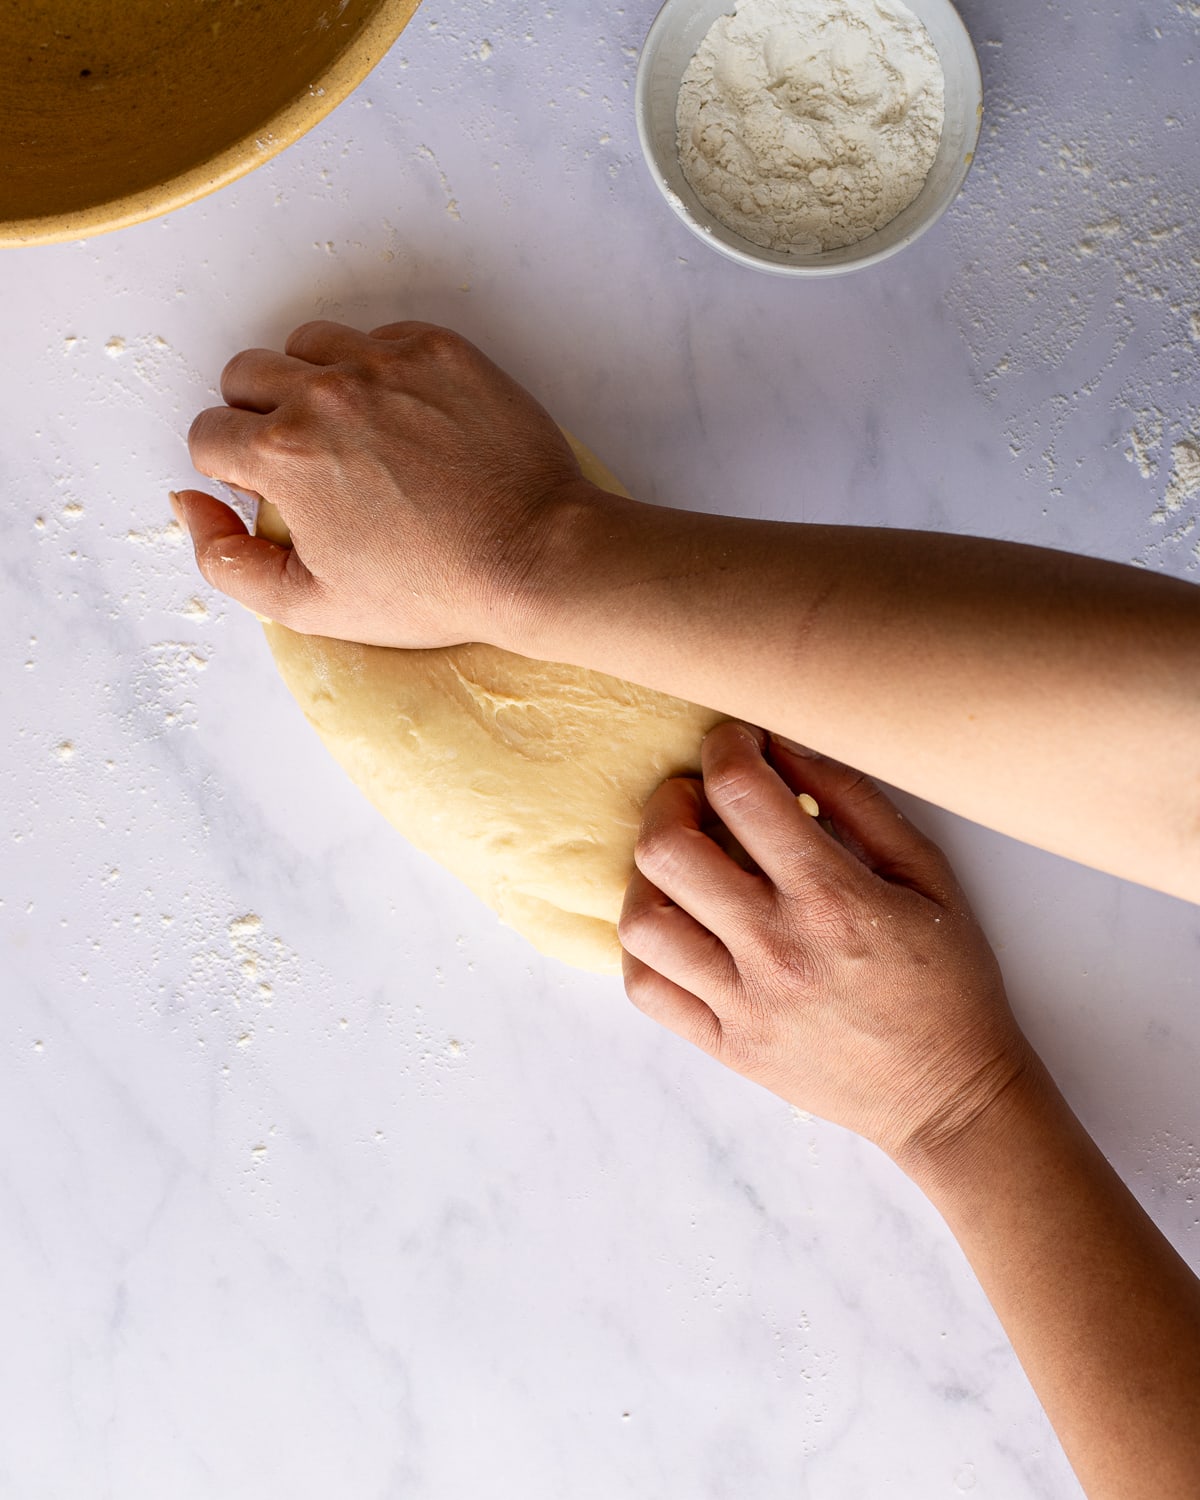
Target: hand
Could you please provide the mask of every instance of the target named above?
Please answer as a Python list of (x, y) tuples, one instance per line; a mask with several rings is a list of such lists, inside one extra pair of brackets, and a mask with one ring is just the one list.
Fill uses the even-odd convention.
[(292, 532), (292, 549), (249, 535), (234, 510), (202, 491), (184, 490), (175, 499), (195, 545), (197, 564), (207, 580), (250, 608), (294, 629), (389, 646), (426, 647), (480, 639), (503, 645), (508, 615), (533, 571), (540, 541), (559, 502), (588, 487), (562, 434), (533, 398), (462, 338), (444, 329), (416, 322), (391, 324), (368, 335), (327, 321), (297, 328), (282, 354), (254, 348), (233, 357), (221, 376), (225, 406), (201, 411), (188, 434), (193, 461), (201, 473), (272, 501)]
[[(647, 805), (619, 928), (629, 997), (646, 1014), (785, 1100), (863, 1135), (904, 1165), (970, 1126), (1025, 1070), (1034, 1056), (1009, 1009), (998, 966), (941, 851), (915, 830), (876, 785), (848, 768), (733, 722), (713, 729), (702, 748), (703, 782), (678, 778), (664, 783)], [(837, 837), (799, 807), (799, 792), (812, 794)], [(719, 844), (726, 829), (751, 859), (749, 870)]]

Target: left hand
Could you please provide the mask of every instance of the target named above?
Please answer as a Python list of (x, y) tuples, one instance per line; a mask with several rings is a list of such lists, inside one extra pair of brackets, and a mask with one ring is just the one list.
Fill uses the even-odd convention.
[(517, 647), (548, 586), (544, 549), (567, 517), (604, 499), (584, 478), (563, 434), (533, 398), (470, 343), (449, 330), (418, 322), (389, 324), (367, 334), (327, 321), (295, 329), (282, 352), (246, 349), (227, 363), (220, 382), (225, 405), (201, 411), (191, 426), (188, 445), (198, 471), (271, 502), (291, 531), (291, 548), (249, 532), (231, 508), (203, 490), (181, 490), (173, 501), (194, 542), (198, 568), (211, 583), (251, 609), (295, 630), (394, 647), (431, 647), (476, 640)]
[[(664, 783), (647, 805), (620, 924), (627, 992), (641, 1011), (790, 1102), (871, 1139), (902, 1164), (971, 1125), (1028, 1067), (1034, 1055), (1010, 1011), (997, 964), (942, 852), (916, 830), (873, 782), (853, 770), (734, 722), (713, 729), (702, 748), (703, 782), (678, 778)], [(839, 837), (831, 835), (796, 803), (799, 791), (813, 795)], [(747, 852), (756, 868), (745, 869), (720, 845), (721, 824)]]

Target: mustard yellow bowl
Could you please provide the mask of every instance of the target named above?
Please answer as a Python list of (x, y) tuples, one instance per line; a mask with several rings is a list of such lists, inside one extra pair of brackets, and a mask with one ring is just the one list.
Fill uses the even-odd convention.
[(176, 209), (247, 173), (294, 141), (344, 99), (389, 49), (417, 8), (419, 0), (0, 0), (0, 246), (81, 238), (126, 226)]

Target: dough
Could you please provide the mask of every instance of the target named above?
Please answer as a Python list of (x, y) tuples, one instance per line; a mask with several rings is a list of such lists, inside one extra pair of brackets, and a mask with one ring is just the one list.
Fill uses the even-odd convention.
[[(389, 649), (297, 634), (273, 622), (263, 622), (272, 654), (286, 684), (329, 750), (364, 794), (413, 845), (436, 858), (542, 952), (584, 969), (618, 974), (621, 956), (615, 926), (633, 863), (633, 850), (643, 805), (662, 779), (698, 770), (701, 739), (725, 715), (592, 671), (529, 659), (480, 643), (426, 651)], [(593, 455), (571, 440), (586, 476), (614, 493), (627, 493)], [(281, 541), (288, 537), (279, 516), (263, 503), (257, 529)]]

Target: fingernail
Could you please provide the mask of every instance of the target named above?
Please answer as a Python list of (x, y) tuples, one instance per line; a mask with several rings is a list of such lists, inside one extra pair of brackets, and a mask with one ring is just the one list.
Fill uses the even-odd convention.
[(178, 493), (174, 491), (169, 491), (169, 501), (173, 512), (179, 522), (186, 527), (186, 517), (183, 506)]
[(816, 760), (824, 758), (817, 751), (802, 745), (780, 734), (771, 732), (771, 742), (779, 745), (797, 757)]
[(767, 738), (766, 732), (758, 727), (739, 721), (732, 721), (740, 735), (750, 742), (760, 753), (765, 750)]

